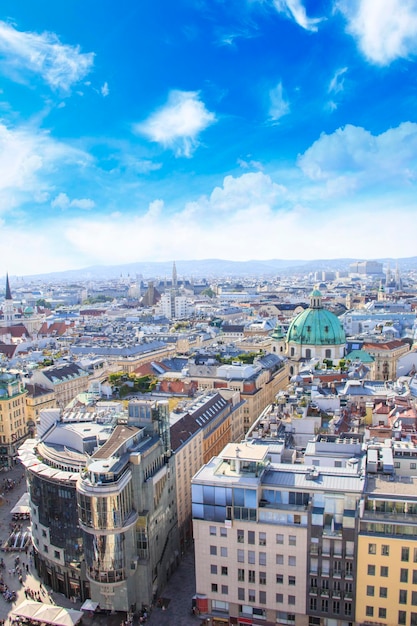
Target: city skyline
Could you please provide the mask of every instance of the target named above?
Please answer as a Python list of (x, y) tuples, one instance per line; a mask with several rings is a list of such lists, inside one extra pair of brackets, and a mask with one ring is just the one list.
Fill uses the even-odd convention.
[(417, 47), (417, 8), (414, 3), (389, 0), (376, 4), (372, 0), (303, 2), (299, 0), (222, 2), (135, 3), (129, 0), (117, 6), (107, 0), (86, 5), (77, 0), (68, 7), (46, 0), (37, 3), (4, 1), (0, 20), (1, 132), (0, 231), (1, 266), (11, 274), (23, 275), (138, 262), (219, 258), (237, 260), (414, 257), (417, 125), (413, 106), (416, 100), (413, 69)]

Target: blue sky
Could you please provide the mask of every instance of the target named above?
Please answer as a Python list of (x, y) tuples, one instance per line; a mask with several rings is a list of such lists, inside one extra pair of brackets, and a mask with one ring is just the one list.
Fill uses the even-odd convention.
[(285, 259), (406, 257), (417, 254), (417, 112), (417, 3), (413, 0), (140, 0), (99, 1), (2, 0), (0, 20), (0, 268), (17, 275), (127, 262), (217, 258), (236, 260), (281, 258)]

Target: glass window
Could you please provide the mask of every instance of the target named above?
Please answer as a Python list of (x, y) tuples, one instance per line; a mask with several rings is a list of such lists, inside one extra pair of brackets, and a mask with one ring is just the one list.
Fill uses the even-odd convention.
[(296, 557), (294, 556), (289, 556), (288, 559), (288, 565), (291, 566), (296, 566)]
[(266, 572), (261, 571), (260, 573), (259, 571), (259, 584), (262, 585), (266, 585)]
[(296, 545), (296, 536), (294, 535), (289, 535), (289, 545), (294, 546)]
[(387, 587), (380, 587), (379, 590), (379, 597), (382, 598), (387, 598), (388, 594), (388, 590)]
[(294, 586), (295, 586), (296, 582), (296, 577), (294, 576), (289, 576), (288, 579), (288, 584)]
[(240, 543), (244, 543), (244, 530), (237, 529), (237, 542)]
[(238, 599), (242, 601), (245, 601), (245, 589), (243, 588), (239, 588), (238, 586)]
[(217, 583), (212, 583), (211, 586), (211, 591), (215, 593), (218, 591), (218, 587)]
[(366, 595), (369, 596), (374, 596), (375, 594), (375, 587), (370, 585), (368, 585), (366, 589)]
[(284, 580), (283, 574), (276, 574), (276, 583), (279, 584), (283, 584)]
[(376, 554), (376, 544), (374, 543), (369, 543), (368, 546), (368, 554)]
[(240, 549), (238, 549), (237, 552), (237, 561), (241, 563), (244, 563), (244, 550)]
[(213, 545), (210, 545), (210, 555), (217, 555), (217, 546)]
[(225, 595), (229, 594), (228, 593), (228, 585), (222, 585), (221, 588), (221, 593)]
[(220, 527), (220, 536), (223, 537), (227, 537), (227, 528), (223, 527)]
[(401, 552), (401, 561), (406, 562), (410, 561), (409, 560), (409, 548), (407, 547), (402, 547)]
[(248, 601), (251, 602), (255, 602), (256, 600), (255, 590), (253, 589), (249, 589), (248, 592)]
[(373, 606), (366, 606), (366, 616), (373, 616), (374, 612), (374, 610)]
[(216, 527), (214, 526), (209, 526), (209, 529), (210, 535), (216, 535)]
[(255, 583), (255, 578), (256, 574), (255, 570), (248, 570), (248, 582), (253, 583)]
[(211, 574), (212, 574), (216, 575), (217, 573), (217, 565), (211, 564), (210, 569)]
[(406, 618), (407, 614), (406, 611), (400, 610), (398, 613), (398, 624), (401, 626), (405, 626), (406, 624)]
[(410, 625), (413, 626), (417, 626), (417, 613), (413, 613), (412, 611), (410, 618)]
[(266, 546), (266, 533), (264, 532), (259, 532), (259, 545), (264, 546)]
[(276, 534), (276, 543), (279, 544), (283, 544), (284, 542), (284, 535), (282, 534)]
[(255, 564), (255, 551), (249, 550), (248, 553), (248, 563), (251, 564)]
[(220, 555), (223, 557), (227, 557), (228, 555), (228, 551), (227, 547), (221, 547), (220, 550)]
[(386, 608), (381, 608), (381, 606), (378, 610), (378, 617), (382, 619), (386, 619), (386, 615), (387, 613)]
[(368, 564), (368, 568), (367, 572), (369, 576), (370, 575), (374, 576), (375, 574), (375, 565), (372, 565)]
[(259, 552), (259, 565), (266, 565), (267, 558), (266, 553), (267, 552)]
[(288, 604), (291, 605), (295, 605), (296, 601), (296, 597), (293, 595), (288, 595)]
[(383, 577), (388, 577), (388, 571), (389, 571), (387, 566), (381, 566), (380, 569), (380, 576)]
[(412, 580), (413, 584), (417, 584), (417, 570), (413, 570), (412, 575)]
[(248, 531), (248, 543), (252, 545), (256, 544), (255, 543), (255, 532), (253, 531)]
[(412, 591), (412, 598), (411, 603), (413, 606), (417, 606), (417, 591)]
[(401, 568), (400, 571), (400, 582), (408, 583), (408, 570), (403, 568)]
[(281, 593), (276, 593), (276, 603), (282, 603), (283, 601), (283, 594)]
[(259, 591), (259, 603), (262, 604), (266, 604), (266, 592), (264, 591)]
[(399, 603), (402, 604), (407, 604), (407, 590), (403, 590), (401, 588), (399, 591)]
[(284, 555), (280, 554), (276, 554), (276, 562), (277, 566), (278, 564), (280, 565), (284, 564)]
[(222, 566), (221, 569), (221, 573), (222, 575), (227, 576), (228, 574), (228, 567), (226, 566)]
[(382, 545), (381, 548), (381, 555), (385, 556), (389, 556), (389, 545)]
[[(240, 568), (238, 570), (238, 581), (243, 582), (244, 582), (245, 578), (245, 570)], [(241, 599), (240, 597), (239, 599)]]

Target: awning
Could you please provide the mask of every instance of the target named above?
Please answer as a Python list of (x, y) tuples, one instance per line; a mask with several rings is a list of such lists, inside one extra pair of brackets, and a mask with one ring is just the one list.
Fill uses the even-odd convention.
[(80, 607), (81, 609), (81, 611), (90, 611), (94, 612), (97, 608), (98, 607), (98, 603), (93, 601), (90, 599), (86, 599), (82, 606)]
[(29, 493), (25, 492), (27, 493), (24, 493), (16, 504), (11, 510), (11, 514), (15, 514), (20, 513), (30, 514), (29, 497)]
[(53, 605), (45, 604), (27, 600), (14, 609), (11, 613), (12, 615), (29, 619), (33, 621), (37, 621), (56, 626), (74, 626), (80, 621), (83, 616), (83, 612), (73, 609), (67, 609)]

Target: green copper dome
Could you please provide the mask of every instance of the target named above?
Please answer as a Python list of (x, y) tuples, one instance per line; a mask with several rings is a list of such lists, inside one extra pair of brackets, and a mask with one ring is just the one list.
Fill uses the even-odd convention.
[(346, 343), (346, 337), (343, 328), (337, 316), (323, 308), (321, 301), (321, 294), (316, 288), (310, 295), (310, 307), (299, 314), (290, 324), (287, 334), (287, 342), (308, 345), (341, 345)]

